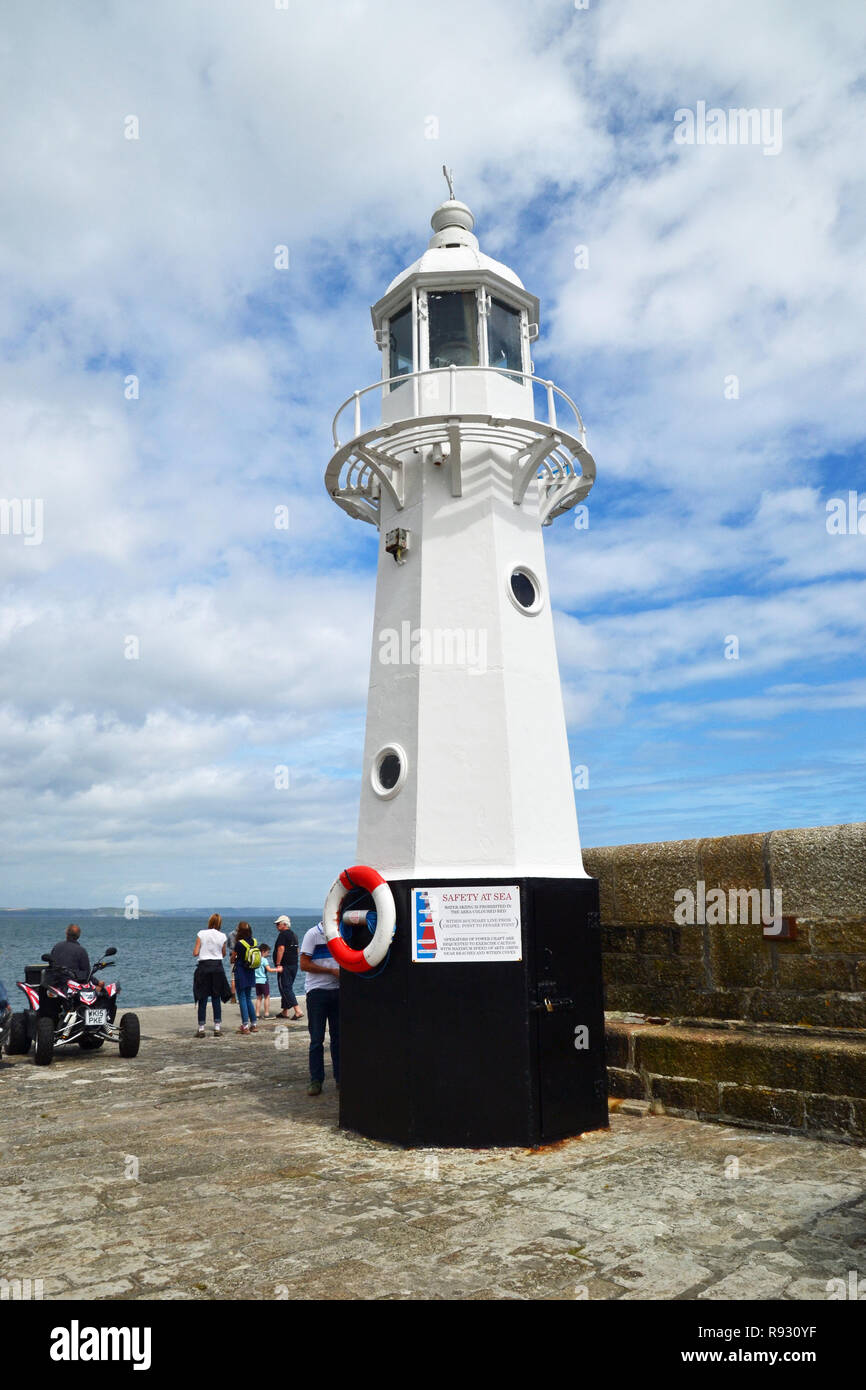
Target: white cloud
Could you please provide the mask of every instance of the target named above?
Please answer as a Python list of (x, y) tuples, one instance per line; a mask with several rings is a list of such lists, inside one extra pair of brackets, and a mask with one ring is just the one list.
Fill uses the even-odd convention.
[[(584, 406), (599, 470), (588, 534), (558, 522), (547, 546), (569, 721), (583, 741), (614, 721), (623, 755), (635, 720), (662, 742), (674, 720), (776, 721), (793, 731), (804, 710), (857, 710), (865, 538), (826, 535), (824, 501), (866, 482), (853, 449), (862, 435), (864, 278), (856, 229), (861, 223), (862, 20), (858, 6), (792, 10), (782, 3), (649, 7), (635, 0), (578, 12), (563, 4), (444, 0), (435, 10), (353, 0), (281, 10), (215, 0), (202, 11), (158, 1), (103, 13), (15, 11), (0, 56), (6, 129), (0, 160), (7, 212), (0, 270), (12, 289), (0, 302), (1, 496), (44, 499), (43, 545), (0, 536), (0, 772), (5, 794), (3, 894), (88, 900), (154, 883), (165, 902), (190, 901), (221, 885), (238, 897), (317, 898), (352, 848), (372, 607), (374, 534), (337, 511), (323, 491), (331, 415), (344, 397), (379, 373), (366, 306), (427, 241), (426, 218), (443, 192), (443, 160), (476, 213), (483, 247), (508, 261), (544, 302), (537, 362)], [(673, 110), (697, 102), (784, 108), (784, 151), (673, 146)], [(722, 818), (740, 792), (735, 773), (705, 804)], [(293, 766), (293, 791), (281, 801), (271, 785), (276, 761)], [(627, 827), (632, 811), (610, 793), (602, 825)], [(741, 663), (721, 659), (725, 633), (740, 633)], [(783, 819), (787, 769), (768, 803)], [(590, 270), (574, 270), (575, 243), (590, 245)], [(123, 660), (126, 635), (141, 638), (141, 660)], [(274, 270), (274, 245), (290, 247), (291, 269)], [(273, 528), (275, 506), (289, 506), (289, 532)], [(740, 378), (738, 401), (722, 394), (728, 373)], [(140, 139), (124, 139), (124, 119), (139, 117)], [(128, 374), (139, 376), (138, 400), (123, 397)]]

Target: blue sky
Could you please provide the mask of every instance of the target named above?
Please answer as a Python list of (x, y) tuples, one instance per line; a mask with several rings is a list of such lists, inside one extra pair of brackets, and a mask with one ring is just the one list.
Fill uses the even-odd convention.
[[(0, 61), (6, 135), (0, 156), (8, 210), (0, 259), (0, 380), (3, 441), (1, 497), (44, 499), (43, 544), (0, 534), (0, 906), (109, 904), (136, 893), (144, 905), (315, 903), (353, 853), (373, 606), (375, 535), (330, 504), (323, 487), (333, 411), (379, 371), (367, 307), (426, 244), (446, 161), (475, 216), (482, 249), (511, 265), (543, 304), (535, 364), (581, 404), (598, 470), (585, 532), (561, 517), (545, 534), (573, 762), (589, 767), (589, 788), (576, 792), (583, 844), (598, 845), (863, 820), (866, 535), (828, 535), (827, 499), (866, 494), (863, 341), (866, 289), (862, 257), (866, 28), (860, 3), (673, 5), (443, 0), (436, 8), (344, 0), (325, 6), (155, 3), (12, 9)], [(782, 110), (783, 146), (675, 144), (674, 112), (697, 104)], [(274, 246), (289, 246), (290, 269), (274, 270)], [(289, 789), (274, 789), (275, 764), (291, 768)], [(288, 533), (272, 526), (277, 505), (290, 507)], [(139, 638), (139, 660), (124, 659), (126, 636)], [(128, 373), (139, 376), (138, 400), (123, 396)], [(139, 119), (139, 139), (124, 138), (128, 115)]]

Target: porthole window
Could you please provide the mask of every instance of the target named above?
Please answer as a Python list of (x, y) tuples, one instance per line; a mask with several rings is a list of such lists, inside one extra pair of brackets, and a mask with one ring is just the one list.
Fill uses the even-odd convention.
[(400, 745), (392, 744), (380, 749), (373, 761), (371, 772), (371, 782), (374, 792), (384, 800), (396, 795), (404, 783), (407, 775), (407, 760), (405, 752)]
[(543, 598), (541, 586), (535, 574), (528, 568), (522, 566), (513, 568), (508, 579), (508, 593), (512, 603), (521, 612), (527, 614), (533, 614), (538, 612), (542, 606)]
[(388, 752), (380, 760), (377, 770), (377, 776), (381, 787), (385, 790), (393, 790), (396, 786), (402, 769), (400, 758), (396, 753)]

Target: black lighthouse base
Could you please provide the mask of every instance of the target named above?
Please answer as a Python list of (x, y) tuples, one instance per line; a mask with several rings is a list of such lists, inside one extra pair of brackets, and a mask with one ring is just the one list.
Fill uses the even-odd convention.
[[(390, 881), (397, 911), (397, 930), (386, 967), (372, 979), (341, 971), (341, 1065), (340, 1126), (368, 1137), (407, 1146), (468, 1147), (537, 1146), (608, 1125), (598, 885), (593, 879), (516, 878), (521, 897), (522, 957), (520, 961), (412, 962), (412, 888), (452, 887), (453, 880)], [(507, 882), (500, 879), (462, 880), (458, 887), (491, 886)]]

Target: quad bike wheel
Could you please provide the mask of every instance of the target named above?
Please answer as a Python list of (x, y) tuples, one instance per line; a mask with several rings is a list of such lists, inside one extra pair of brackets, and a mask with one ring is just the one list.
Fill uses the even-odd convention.
[(103, 1046), (105, 1039), (96, 1035), (84, 1033), (79, 1040), (79, 1048), (83, 1051), (97, 1050)]
[(35, 1045), (35, 1065), (48, 1065), (52, 1060), (54, 1048), (54, 1021), (50, 1018), (37, 1018)]
[(125, 1058), (131, 1058), (137, 1055), (140, 1045), (140, 1024), (138, 1016), (133, 1013), (126, 1013), (121, 1018), (119, 1026), (119, 1055)]
[(6, 1047), (7, 1053), (11, 1055), (24, 1055), (29, 1051), (31, 1042), (27, 1025), (27, 1012), (15, 1012), (12, 1017), (9, 1035)]

